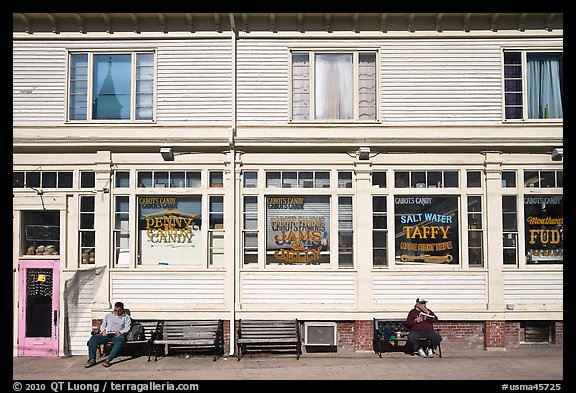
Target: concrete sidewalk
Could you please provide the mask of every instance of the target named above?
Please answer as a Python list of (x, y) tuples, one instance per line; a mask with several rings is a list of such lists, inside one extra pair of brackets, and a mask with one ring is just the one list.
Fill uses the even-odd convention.
[(13, 357), (13, 381), (33, 380), (64, 381), (72, 380), (99, 381), (139, 380), (147, 381), (185, 380), (189, 381), (210, 380), (421, 380), (424, 375), (427, 380), (563, 381), (563, 348), (547, 348), (509, 349), (505, 351), (463, 350), (456, 351), (444, 350), (442, 358), (421, 358), (400, 353), (385, 353), (381, 359), (373, 352), (344, 354), (336, 353), (305, 353), (297, 361), (295, 355), (246, 354), (239, 362), (234, 356), (223, 356), (214, 361), (211, 356), (177, 354), (147, 362), (147, 356), (133, 358), (124, 356), (114, 359), (110, 368), (102, 367), (102, 360), (94, 367), (86, 369), (84, 365), (87, 358), (83, 356), (61, 357)]

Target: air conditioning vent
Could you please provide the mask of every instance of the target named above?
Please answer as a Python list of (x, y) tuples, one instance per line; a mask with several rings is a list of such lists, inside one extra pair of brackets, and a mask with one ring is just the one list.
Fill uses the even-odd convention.
[(316, 346), (337, 346), (337, 327), (335, 322), (304, 322), (305, 330), (305, 345)]

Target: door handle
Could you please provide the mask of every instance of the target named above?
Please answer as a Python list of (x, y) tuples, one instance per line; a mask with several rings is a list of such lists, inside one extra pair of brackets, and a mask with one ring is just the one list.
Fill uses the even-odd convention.
[(57, 316), (58, 310), (53, 310), (53, 319), (54, 325), (57, 325)]

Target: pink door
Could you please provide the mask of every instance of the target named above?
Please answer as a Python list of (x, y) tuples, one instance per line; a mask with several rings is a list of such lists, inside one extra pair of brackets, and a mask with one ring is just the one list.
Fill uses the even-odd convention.
[(57, 327), (59, 306), (59, 260), (43, 260), (21, 259), (19, 267), (18, 353), (19, 356), (58, 356), (58, 331)]

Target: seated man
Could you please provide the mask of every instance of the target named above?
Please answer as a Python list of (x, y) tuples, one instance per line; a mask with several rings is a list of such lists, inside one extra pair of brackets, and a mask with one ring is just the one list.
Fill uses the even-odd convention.
[(109, 367), (112, 360), (119, 352), (126, 339), (126, 334), (130, 331), (131, 325), (131, 317), (126, 313), (122, 302), (116, 302), (114, 306), (114, 310), (105, 316), (99, 330), (100, 333), (92, 335), (88, 343), (89, 349), (89, 357), (85, 367), (87, 368), (96, 365), (96, 352), (99, 345), (109, 342), (113, 342), (113, 347), (107, 358), (103, 363), (104, 367)]
[[(442, 340), (442, 338), (434, 328), (433, 323), (437, 322), (438, 320), (437, 316), (426, 306), (427, 302), (424, 298), (418, 298), (414, 307), (408, 314), (405, 323), (410, 329), (408, 340), (417, 351), (419, 356), (424, 357), (433, 357), (433, 349), (435, 350)], [(430, 340), (430, 347), (426, 349), (426, 353), (420, 345), (420, 338), (426, 338)]]

